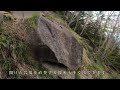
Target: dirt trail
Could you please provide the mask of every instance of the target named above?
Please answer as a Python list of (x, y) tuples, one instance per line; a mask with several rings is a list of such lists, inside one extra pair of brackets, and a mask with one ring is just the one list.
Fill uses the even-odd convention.
[[(13, 14), (13, 16), (19, 19), (25, 17), (23, 18), (28, 18), (32, 16), (34, 14), (38, 14), (42, 11), (11, 11)], [(0, 13), (4, 13), (4, 11), (0, 11)]]
[(22, 17), (26, 18), (30, 17), (34, 14), (39, 14), (41, 12), (39, 11), (12, 11), (13, 15), (18, 18), (24, 18)]

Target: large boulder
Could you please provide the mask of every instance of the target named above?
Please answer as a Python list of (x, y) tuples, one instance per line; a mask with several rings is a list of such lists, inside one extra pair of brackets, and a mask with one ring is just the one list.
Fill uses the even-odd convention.
[(65, 66), (71, 70), (76, 70), (81, 66), (82, 60), (83, 49), (82, 47), (74, 37), (70, 31), (65, 27), (48, 19), (45, 17), (40, 17), (38, 20), (38, 26), (37, 30), (33, 31), (33, 32), (30, 37), (28, 41), (29, 41), (31, 47), (34, 51), (35, 55), (36, 56), (38, 60), (43, 61), (47, 61), (56, 63), (61, 64)]

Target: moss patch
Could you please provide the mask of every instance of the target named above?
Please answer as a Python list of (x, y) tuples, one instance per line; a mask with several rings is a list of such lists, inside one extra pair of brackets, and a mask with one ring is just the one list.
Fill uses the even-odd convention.
[(38, 14), (33, 14), (32, 17), (28, 18), (28, 22), (31, 28), (33, 28), (35, 31), (37, 28), (37, 23), (39, 16)]

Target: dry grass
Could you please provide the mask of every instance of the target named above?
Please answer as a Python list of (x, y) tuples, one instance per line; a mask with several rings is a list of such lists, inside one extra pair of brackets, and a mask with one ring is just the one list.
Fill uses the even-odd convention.
[(52, 21), (52, 22), (57, 23), (60, 25), (62, 25), (66, 27), (68, 27), (67, 22), (66, 24), (66, 20), (65, 22), (62, 18), (58, 17), (60, 16), (55, 13), (51, 11), (50, 12), (46, 12), (41, 15), (47, 18)]

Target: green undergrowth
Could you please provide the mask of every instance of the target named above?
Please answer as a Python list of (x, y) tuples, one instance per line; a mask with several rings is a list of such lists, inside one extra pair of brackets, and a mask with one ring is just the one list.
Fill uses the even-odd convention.
[(34, 29), (35, 31), (37, 28), (37, 24), (39, 16), (38, 14), (34, 14), (29, 18), (27, 19), (30, 27)]
[[(11, 71), (15, 71), (19, 68), (17, 68), (17, 63), (29, 63), (29, 62), (27, 54), (27, 47), (22, 40), (21, 40), (15, 36), (7, 33), (8, 34), (4, 33), (4, 29), (1, 33), (0, 38), (0, 53), (1, 61), (0, 63), (4, 72), (5, 72), (8, 77), (9, 77), (8, 72)], [(14, 78), (16, 78), (20, 76), (16, 76), (15, 74)], [(14, 76), (10, 77), (13, 78), (13, 77)]]
[[(39, 62), (34, 59), (33, 54), (29, 51), (31, 50), (27, 47), (26, 43), (16, 36), (8, 33), (4, 33), (4, 30), (1, 30), (0, 41), (0, 60), (1, 58), (0, 64), (4, 73), (6, 74), (6, 77), (5, 78), (21, 79), (25, 78), (23, 79), (27, 78), (26, 76), (17, 74), (11, 75), (9, 75), (9, 71), (15, 71), (19, 70), (17, 65), (18, 63), (22, 65), (23, 64), (29, 65), (32, 68), (38, 71), (48, 71), (47, 69), (39, 65)], [(39, 76), (42, 78), (47, 79), (51, 79), (55, 78), (51, 75), (47, 74), (43, 74)]]
[(12, 17), (11, 16), (3, 15), (3, 19), (5, 22), (12, 21)]

